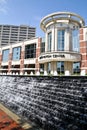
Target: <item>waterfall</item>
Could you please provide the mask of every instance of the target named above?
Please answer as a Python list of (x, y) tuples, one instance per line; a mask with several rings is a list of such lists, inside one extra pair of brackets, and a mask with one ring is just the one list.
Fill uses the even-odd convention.
[(2, 103), (17, 114), (23, 116), (25, 119), (30, 120), (35, 123), (41, 127), (45, 130), (86, 130), (87, 126), (87, 81), (87, 77), (83, 77), (79, 76), (77, 77), (71, 76), (73, 77), (67, 76), (61, 77), (55, 76), (51, 77), (47, 76), (29, 76), (31, 77), (21, 75), (21, 76), (15, 75), (17, 76), (12, 75), (6, 76), (7, 75), (4, 75), (0, 76), (0, 102)]

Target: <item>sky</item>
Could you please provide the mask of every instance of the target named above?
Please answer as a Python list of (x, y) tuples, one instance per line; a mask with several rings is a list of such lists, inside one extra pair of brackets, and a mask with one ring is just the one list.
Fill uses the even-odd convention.
[(76, 13), (80, 15), (80, 16), (84, 18), (86, 24), (87, 26), (87, 0), (0, 0), (0, 24), (17, 25), (28, 25), (34, 27), (36, 27), (36, 37), (44, 37), (44, 33), (40, 28), (40, 22), (42, 18), (49, 14), (56, 12), (66, 11)]

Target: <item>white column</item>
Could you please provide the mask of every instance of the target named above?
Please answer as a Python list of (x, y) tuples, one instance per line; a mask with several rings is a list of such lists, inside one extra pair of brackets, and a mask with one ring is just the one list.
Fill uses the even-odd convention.
[(55, 31), (53, 27), (52, 32), (52, 42), (51, 47), (51, 51), (55, 51), (54, 50), (55, 38)]
[(44, 66), (44, 71), (47, 71), (47, 63), (45, 63)]
[(69, 40), (69, 32), (70, 34), (69, 30), (66, 29), (65, 32), (65, 38), (64, 36), (65, 42), (64, 41), (65, 44), (64, 49), (65, 51), (69, 51), (69, 43), (70, 45)]
[(47, 50), (48, 38), (47, 37), (48, 33), (46, 33), (45, 36), (45, 52), (47, 52)]
[(57, 40), (58, 42), (57, 35), (57, 28), (55, 28), (55, 51), (57, 51)]

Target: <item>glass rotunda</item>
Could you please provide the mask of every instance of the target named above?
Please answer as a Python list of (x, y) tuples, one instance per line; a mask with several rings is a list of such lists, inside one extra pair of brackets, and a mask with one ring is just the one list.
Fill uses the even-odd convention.
[(41, 21), (40, 24), (41, 29), (45, 32), (45, 51), (40, 54), (39, 58), (39, 62), (42, 67), (43, 67), (44, 71), (48, 71), (46, 72), (49, 73), (53, 74), (55, 71), (59, 73), (65, 73), (65, 71), (69, 71), (71, 74), (77, 71), (77, 73), (79, 72), (81, 57), (79, 46), (79, 29), (85, 25), (83, 18), (78, 15), (74, 13), (68, 12), (56, 12), (58, 13), (53, 13), (44, 17)]

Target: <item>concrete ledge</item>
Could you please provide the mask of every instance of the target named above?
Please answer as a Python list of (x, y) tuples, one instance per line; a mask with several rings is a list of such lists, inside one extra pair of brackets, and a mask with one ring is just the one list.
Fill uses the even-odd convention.
[(32, 126), (28, 123), (24, 121), (25, 122), (21, 122), (24, 120), (22, 119), (17, 115), (4, 106), (5, 105), (0, 104), (0, 109), (5, 112), (8, 116), (18, 124), (24, 129), (26, 130), (32, 128)]

